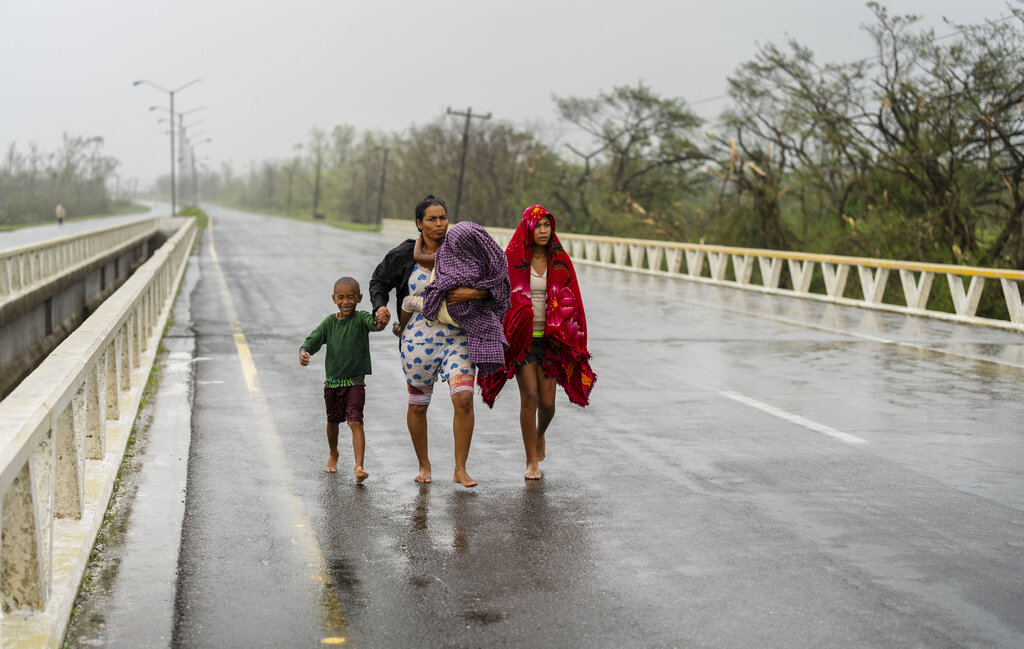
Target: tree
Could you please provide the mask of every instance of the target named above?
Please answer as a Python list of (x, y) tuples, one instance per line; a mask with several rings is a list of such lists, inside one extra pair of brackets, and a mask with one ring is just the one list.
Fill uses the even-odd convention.
[(862, 182), (863, 170), (870, 165), (870, 157), (856, 145), (854, 118), (861, 104), (865, 62), (819, 66), (810, 50), (791, 39), (786, 50), (770, 43), (760, 47), (754, 59), (741, 65), (728, 80), (733, 106), (725, 111), (720, 120), (727, 137), (708, 133), (717, 164), (709, 170), (723, 181), (722, 192), (731, 187), (741, 196), (750, 200), (758, 225), (740, 237), (748, 245), (788, 248), (796, 244), (796, 235), (785, 217), (784, 195), (800, 209), (789, 209), (793, 222), (799, 217), (804, 245), (822, 213), (831, 213), (839, 228), (851, 219), (846, 213)]
[(868, 27), (879, 53), (873, 106), (866, 106), (862, 116), (863, 143), (874, 150), (876, 167), (892, 180), (909, 184), (926, 215), (932, 254), (952, 262), (984, 265), (1002, 262), (1024, 267), (1021, 237), (1024, 170), (1024, 61), (1019, 54), (1024, 48), (1024, 12), (1014, 8), (1014, 21), (957, 27), (963, 36), (950, 43), (939, 41), (931, 31), (913, 32), (916, 16), (892, 16), (878, 3), (869, 3), (877, 22)]
[(41, 152), (36, 144), (30, 144), (28, 154), (22, 154), (14, 143), (8, 147), (7, 154), (0, 165), (0, 224), (30, 223), (52, 219), (54, 206), (61, 201), (72, 215), (100, 214), (110, 210), (110, 198), (106, 187), (119, 163), (115, 158), (103, 154), (103, 139), (98, 137), (70, 136), (64, 133), (60, 149), (49, 154)]
[(615, 213), (630, 212), (666, 232), (678, 232), (680, 225), (674, 214), (677, 199), (693, 187), (693, 172), (706, 157), (691, 141), (692, 132), (702, 124), (700, 118), (690, 110), (682, 99), (660, 97), (641, 81), (636, 87), (620, 86), (591, 98), (553, 97), (561, 118), (575, 125), (595, 139), (597, 145), (586, 153), (570, 148), (584, 162), (574, 180), (568, 183), (574, 198), (563, 193), (561, 203), (575, 213), (577, 209), (586, 220), (599, 220), (588, 205), (588, 196), (607, 202)]

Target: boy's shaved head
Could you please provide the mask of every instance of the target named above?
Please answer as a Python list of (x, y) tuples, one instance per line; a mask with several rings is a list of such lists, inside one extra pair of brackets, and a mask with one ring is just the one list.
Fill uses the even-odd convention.
[(336, 295), (339, 291), (339, 287), (345, 286), (349, 286), (354, 287), (356, 293), (361, 293), (360, 286), (358, 281), (351, 277), (342, 277), (337, 280), (334, 284), (334, 292)]

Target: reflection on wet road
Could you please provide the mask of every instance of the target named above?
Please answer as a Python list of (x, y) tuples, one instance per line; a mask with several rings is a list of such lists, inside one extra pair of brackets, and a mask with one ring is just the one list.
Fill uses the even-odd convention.
[[(598, 379), (591, 408), (574, 408), (560, 394), (540, 483), (525, 483), (515, 384), (507, 386), (493, 411), (478, 403), (469, 470), (482, 484), (472, 491), (452, 484), (452, 406), (440, 389), (428, 413), (434, 484), (414, 484), (416, 465), (405, 423), (406, 395), (394, 337), (387, 331), (371, 335), (374, 374), (366, 382), (367, 483), (352, 482), (350, 446), (343, 431), (339, 474), (326, 475), (321, 354), (305, 369), (297, 363), (298, 344), (332, 308), (330, 287), (343, 274), (360, 279), (367, 310), (369, 274), (396, 238), (213, 208), (219, 271), (204, 235), (192, 310), (198, 357), (187, 507), (182, 538), (175, 646), (315, 646), (332, 635), (299, 533), (285, 525), (293, 506), (309, 524), (346, 624), (347, 647), (599, 646), (708, 647), (1021, 646), (1024, 640), (1024, 412), (1019, 394), (1024, 376), (1024, 336), (780, 298), (585, 266), (578, 267)], [(246, 341), (281, 452), (267, 452), (235, 345), (240, 332)], [(224, 309), (220, 271), (238, 316)]]

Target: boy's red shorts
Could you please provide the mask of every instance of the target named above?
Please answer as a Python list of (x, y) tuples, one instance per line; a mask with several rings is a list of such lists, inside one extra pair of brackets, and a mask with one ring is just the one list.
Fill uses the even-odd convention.
[(365, 401), (365, 385), (350, 386), (333, 388), (324, 386), (324, 396), (328, 423), (363, 422), (363, 412)]

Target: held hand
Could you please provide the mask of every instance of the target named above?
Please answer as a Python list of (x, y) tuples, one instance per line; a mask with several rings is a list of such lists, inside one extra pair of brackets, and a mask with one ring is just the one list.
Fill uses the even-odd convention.
[(377, 311), (375, 320), (377, 325), (378, 331), (382, 329), (387, 325), (390, 320), (390, 313), (386, 307), (382, 307)]
[(309, 365), (311, 354), (310, 356), (309, 352), (303, 349), (304, 350), (300, 350), (299, 359), (300, 365), (305, 366)]
[(462, 286), (449, 290), (446, 294), (446, 299), (449, 306), (474, 299), (485, 299), (489, 292), (483, 289), (475, 289), (468, 287)]
[(402, 310), (399, 315), (399, 317), (393, 325), (393, 333), (400, 339), (408, 323), (411, 320), (413, 313)]

